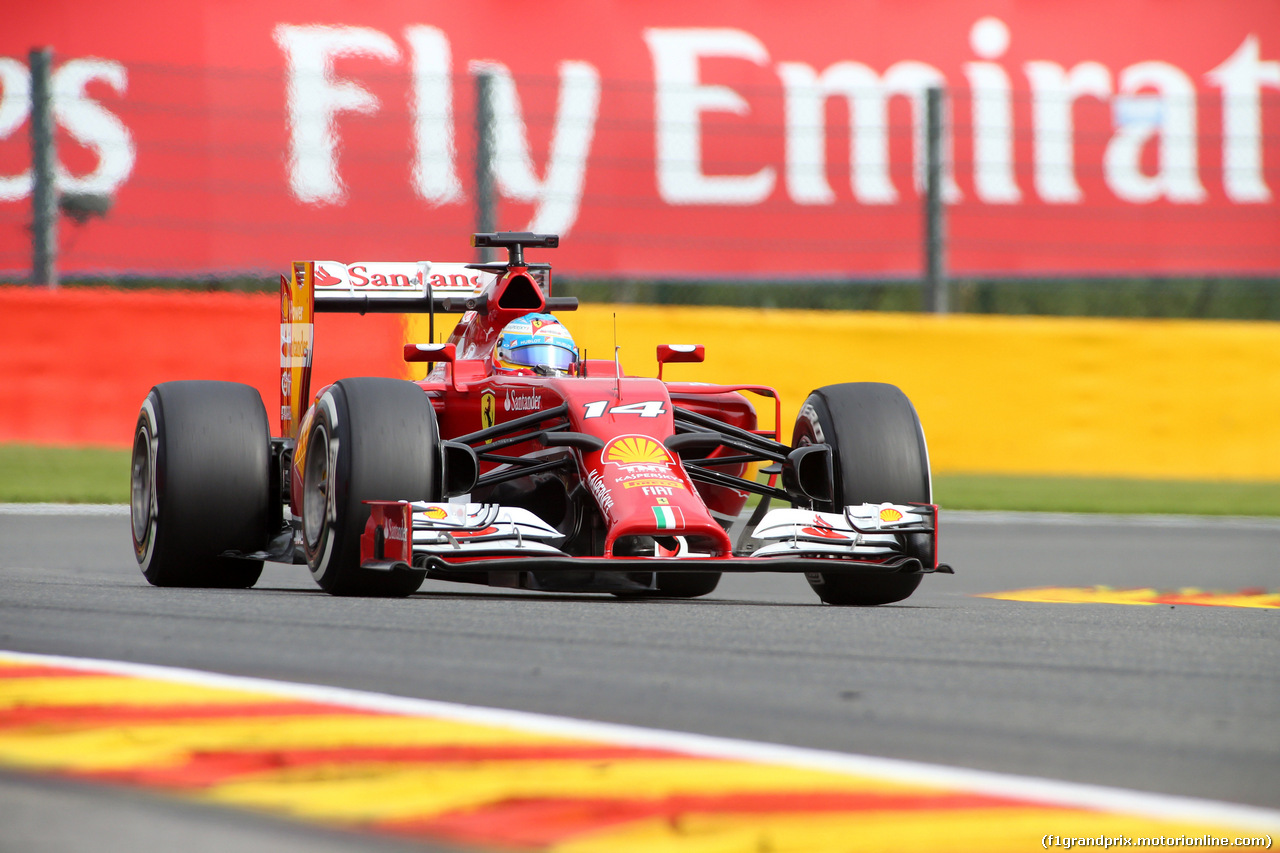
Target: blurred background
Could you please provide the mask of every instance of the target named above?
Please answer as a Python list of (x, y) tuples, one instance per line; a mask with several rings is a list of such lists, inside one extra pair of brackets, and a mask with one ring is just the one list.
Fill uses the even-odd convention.
[[(1020, 2), (806, 3), (724, 2), (556, 2), (534, 14), (517, 2), (209, 3), (42, 3), (13, 13), (0, 39), (0, 278), (0, 447), (124, 447), (149, 385), (172, 378), (225, 378), (257, 385), (270, 412), (279, 394), (274, 351), (278, 277), (293, 259), (474, 261), (467, 236), (478, 229), (559, 232), (562, 247), (535, 258), (555, 264), (554, 293), (582, 297), (585, 310), (565, 320), (590, 353), (608, 353), (616, 337), (630, 372), (652, 372), (655, 343), (706, 343), (708, 363), (677, 368), (676, 378), (773, 384), (784, 394), (783, 435), (808, 390), (831, 382), (871, 380), (898, 383), (921, 410), (936, 472), (957, 503), (981, 507), (992, 489), (1040, 478), (1039, 493), (1067, 494), (1066, 477), (1095, 484), (1066, 508), (1103, 508), (1106, 494), (1141, 481), (1236, 484), (1193, 510), (1280, 512), (1280, 92), (1280, 13), (1273, 2)], [(317, 330), (317, 379), (368, 373), (406, 375), (398, 343), (424, 335), (414, 322), (325, 317)], [(1178, 511), (1198, 489), (1169, 499), (1160, 508)]]

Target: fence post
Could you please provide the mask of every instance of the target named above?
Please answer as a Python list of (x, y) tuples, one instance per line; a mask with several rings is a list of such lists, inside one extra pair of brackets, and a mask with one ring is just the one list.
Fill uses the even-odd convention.
[(59, 285), (57, 267), (58, 233), (58, 204), (55, 173), (56, 153), (51, 88), (52, 48), (32, 48), (29, 54), (31, 81), (31, 119), (30, 130), (33, 178), (32, 197), (32, 219), (33, 255), (32, 283), (55, 289)]
[[(495, 81), (493, 71), (483, 67), (476, 75), (476, 232), (485, 233), (496, 231), (496, 205), (493, 172), (494, 147), (493, 132), (494, 121), (493, 98)], [(482, 247), (479, 251), (481, 263), (496, 260), (496, 250)]]
[(944, 91), (938, 87), (931, 87), (927, 90), (926, 111), (926, 152), (925, 234), (926, 298), (928, 311), (941, 314), (948, 313), (948, 286), (946, 268), (946, 234), (945, 203), (942, 190), (944, 171), (943, 129), (944, 113)]

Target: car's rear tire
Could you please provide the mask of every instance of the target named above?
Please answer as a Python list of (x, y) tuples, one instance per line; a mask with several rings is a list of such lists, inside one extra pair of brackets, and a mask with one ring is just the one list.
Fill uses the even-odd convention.
[[(797, 419), (793, 435), (793, 445), (826, 443), (832, 447), (836, 496), (840, 502), (817, 507), (825, 511), (838, 511), (844, 506), (868, 503), (931, 503), (931, 481), (925, 437), (918, 417), (909, 399), (895, 386), (879, 383), (848, 383), (817, 388), (806, 400)], [(844, 575), (832, 573), (812, 573), (808, 580), (823, 602), (838, 605), (878, 605), (900, 601), (910, 596), (921, 582), (921, 574), (876, 574)], [(907, 552), (932, 565), (931, 540), (927, 534), (908, 535)]]
[(437, 422), (430, 400), (416, 383), (388, 378), (355, 378), (341, 380), (320, 394), (301, 460), (296, 460), (303, 475), (302, 518), (304, 548), (313, 577), (325, 591), (342, 596), (404, 597), (416, 591), (425, 577), (425, 570), (378, 571), (360, 568), (360, 539), (371, 511), (365, 500), (399, 500), (438, 501), (441, 496), (441, 461)]
[(256, 388), (238, 383), (207, 381), (179, 381), (155, 385), (144, 402), (136, 425), (131, 470), (131, 525), (135, 555), (146, 580), (158, 587), (250, 588), (262, 572), (262, 561), (220, 556), (227, 551), (250, 553), (264, 549), (269, 537), (271, 438), (263, 402)]

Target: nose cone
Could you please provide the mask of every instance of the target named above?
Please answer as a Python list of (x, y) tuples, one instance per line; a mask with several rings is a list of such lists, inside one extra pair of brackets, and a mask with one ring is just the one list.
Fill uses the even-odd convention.
[(726, 532), (710, 515), (695, 487), (680, 463), (656, 437), (636, 434), (613, 437), (589, 462), (588, 484), (608, 525), (605, 554), (612, 557), (614, 544), (621, 538), (639, 536), (662, 537), (682, 536), (692, 540), (691, 549), (723, 556), (731, 553), (732, 548)]

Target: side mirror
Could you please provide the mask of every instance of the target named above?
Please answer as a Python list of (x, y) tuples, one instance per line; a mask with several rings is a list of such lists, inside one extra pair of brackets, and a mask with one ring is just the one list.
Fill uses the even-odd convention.
[(664, 365), (670, 363), (702, 363), (705, 359), (705, 345), (666, 344), (657, 346), (657, 359), (659, 366), (658, 379), (662, 379), (662, 370)]
[(801, 446), (790, 451), (781, 466), (783, 488), (792, 496), (805, 501), (830, 502), (834, 501), (834, 482), (833, 459), (830, 445), (820, 444)]
[(405, 344), (403, 350), (403, 358), (405, 362), (419, 362), (434, 363), (439, 362), (454, 363), (456, 356), (456, 346), (452, 343), (433, 344)]
[[(405, 362), (424, 362), (433, 364), (439, 362), (453, 364), (456, 359), (456, 346), (452, 343), (430, 344), (405, 344), (403, 350), (403, 357)], [(456, 375), (450, 370), (449, 379), (451, 387), (457, 391)]]
[(470, 446), (452, 441), (441, 441), (441, 460), (443, 468), (442, 485), (443, 497), (448, 498), (469, 494), (475, 487), (479, 474), (479, 462), (477, 454)]

